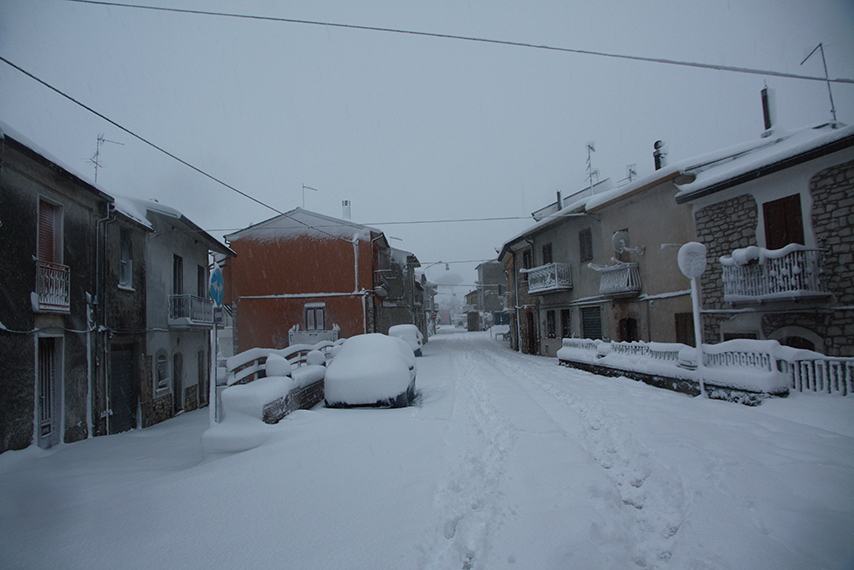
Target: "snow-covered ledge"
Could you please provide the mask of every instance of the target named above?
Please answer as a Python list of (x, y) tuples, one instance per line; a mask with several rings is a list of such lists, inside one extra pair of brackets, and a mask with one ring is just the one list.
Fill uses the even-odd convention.
[[(823, 392), (843, 396), (854, 393), (854, 358), (840, 358), (828, 357), (815, 352), (784, 347), (777, 342), (739, 339), (703, 347), (704, 365), (701, 370), (710, 397), (755, 404), (770, 396), (786, 396), (790, 390)], [(608, 342), (598, 340), (565, 338), (557, 355), (560, 364), (587, 369), (600, 374), (629, 377), (655, 386), (695, 395), (699, 394), (699, 374), (696, 364), (696, 349), (680, 343)]]

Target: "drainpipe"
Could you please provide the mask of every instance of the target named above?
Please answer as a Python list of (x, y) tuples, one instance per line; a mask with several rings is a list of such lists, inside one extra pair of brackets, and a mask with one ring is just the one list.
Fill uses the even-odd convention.
[(519, 282), (517, 266), (517, 256), (515, 251), (510, 250), (512, 255), (513, 263), (514, 294), (515, 298), (514, 303), (514, 307), (516, 318), (517, 351), (521, 352), (521, 329), (519, 315)]
[[(88, 385), (89, 395), (87, 399), (87, 426), (90, 434), (94, 437), (94, 422), (93, 413), (94, 401), (97, 397), (99, 383), (95, 382), (92, 359), (92, 336), (97, 320), (93, 313), (100, 302), (104, 306), (101, 296), (106, 294), (106, 277), (103, 272), (103, 268), (106, 264), (107, 232), (107, 226), (111, 223), (116, 221), (114, 204), (107, 203), (107, 217), (96, 221), (96, 240), (95, 297), (87, 299), (87, 366), (89, 386)], [(106, 329), (107, 312), (104, 308), (104, 328)], [(105, 359), (107, 354), (106, 349), (106, 331), (104, 331), (105, 337)], [(100, 369), (97, 359), (93, 366)], [(108, 398), (108, 390), (104, 390)], [(99, 238), (102, 243), (97, 245)], [(103, 249), (103, 261), (101, 254)]]

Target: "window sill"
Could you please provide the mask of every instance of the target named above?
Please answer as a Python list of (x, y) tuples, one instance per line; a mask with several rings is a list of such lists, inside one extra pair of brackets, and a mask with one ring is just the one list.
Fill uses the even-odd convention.
[(136, 292), (136, 291), (132, 286), (128, 285), (118, 284), (117, 287), (120, 291), (121, 290), (129, 292)]

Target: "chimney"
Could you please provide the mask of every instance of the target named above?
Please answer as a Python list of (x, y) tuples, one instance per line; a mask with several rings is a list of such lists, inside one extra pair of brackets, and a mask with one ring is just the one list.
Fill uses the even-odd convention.
[(352, 219), (351, 218), (351, 205), (349, 200), (343, 200), (342, 203), (343, 219), (348, 220)]
[(561, 192), (559, 191), (557, 191), (557, 209), (558, 211), (562, 210), (562, 203)]
[(657, 140), (654, 144), (654, 150), (653, 154), (655, 163), (655, 170), (658, 170), (666, 166), (666, 158), (667, 152), (666, 143), (661, 140)]
[(763, 114), (765, 132), (761, 135), (766, 138), (772, 134), (773, 125), (776, 121), (776, 109), (775, 94), (773, 90), (765, 86), (761, 91), (761, 95)]

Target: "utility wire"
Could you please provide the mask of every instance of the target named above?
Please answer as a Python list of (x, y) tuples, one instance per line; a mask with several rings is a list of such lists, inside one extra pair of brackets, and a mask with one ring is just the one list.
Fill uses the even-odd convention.
[(0, 60), (44, 86), (131, 136), (202, 175), (244, 197), (278, 214), (283, 215), (300, 224), (336, 239), (351, 242), (351, 240), (329, 233), (283, 212), (215, 177), (148, 140), (109, 118), (104, 115), (53, 86), (0, 55)]
[(473, 42), (543, 50), (645, 62), (739, 73), (816, 81), (854, 84), (854, 78), (829, 78), (775, 71), (697, 62), (623, 54), (506, 40), (451, 34), (352, 24), (277, 17), (230, 13), (118, 3), (96, 0), (65, 0), (71, 2), (104, 6), (199, 15), (286, 23), (398, 34)]
[(27, 76), (51, 90), (109, 123), (122, 131), (164, 154), (204, 176), (225, 187), (258, 204), (279, 214), (284, 213), (277, 209), (211, 175), (132, 131), (109, 118), (97, 111), (58, 89), (15, 64), (4, 57), (0, 55), (0, 60)]

